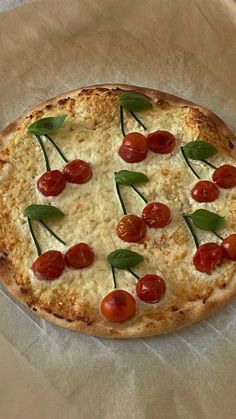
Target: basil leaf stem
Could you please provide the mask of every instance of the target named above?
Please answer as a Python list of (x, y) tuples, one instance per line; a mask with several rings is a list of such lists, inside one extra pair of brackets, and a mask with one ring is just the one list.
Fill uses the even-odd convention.
[(28, 218), (27, 218), (30, 231), (32, 238), (34, 242), (35, 246), (37, 250), (38, 256), (40, 256), (42, 252), (41, 249), (40, 244), (39, 246), (38, 240), (37, 240), (33, 230), (32, 223), (32, 221)]
[(57, 151), (62, 158), (66, 163), (69, 161), (62, 152), (53, 139), (47, 134), (44, 135), (53, 146)]
[[(115, 181), (116, 191), (121, 205), (124, 215), (127, 215), (127, 211), (125, 206), (124, 201), (121, 194), (119, 184), (116, 182)], [(115, 174), (117, 173), (116, 171)]]
[(144, 130), (148, 130), (147, 129), (146, 127), (136, 114), (132, 111), (129, 111), (129, 112), (131, 115), (138, 123)]
[(217, 169), (217, 167), (213, 165), (213, 164), (206, 160), (202, 159), (201, 161), (210, 167), (214, 169)]
[(199, 248), (199, 242), (194, 230), (188, 216), (184, 214), (182, 214), (184, 220), (187, 226), (190, 231), (194, 241), (197, 249)]
[(215, 235), (216, 236), (221, 240), (223, 240), (223, 239), (219, 234), (214, 231), (213, 232)]
[(126, 136), (124, 128), (124, 111), (122, 106), (120, 106), (120, 121), (121, 129), (123, 136)]
[(195, 176), (199, 179), (200, 179), (200, 177), (193, 168), (190, 164), (188, 159), (185, 153), (184, 148), (182, 145), (180, 148), (185, 161), (188, 166)]
[(148, 202), (146, 198), (144, 196), (134, 185), (130, 185), (133, 190), (137, 193), (142, 200), (146, 203)]
[(42, 140), (40, 136), (39, 135), (35, 135), (36, 138), (40, 146), (43, 153), (45, 162), (46, 170), (46, 171), (50, 171), (51, 170), (48, 157)]
[(112, 265), (111, 267), (112, 272), (113, 284), (114, 284), (114, 288), (117, 288), (117, 286), (115, 274), (115, 269)]
[(39, 220), (39, 222), (49, 233), (61, 243), (64, 245), (66, 245), (65, 241), (63, 241), (60, 237), (56, 235), (56, 233), (52, 231), (52, 230), (43, 220)]
[(128, 272), (137, 279), (139, 280), (140, 278), (140, 276), (138, 275), (130, 269), (128, 269)]

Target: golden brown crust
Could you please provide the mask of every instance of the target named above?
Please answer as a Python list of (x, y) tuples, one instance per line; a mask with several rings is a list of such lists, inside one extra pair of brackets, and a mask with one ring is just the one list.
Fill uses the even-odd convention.
[[(31, 295), (24, 290), (24, 281), (13, 274), (10, 261), (2, 260), (0, 272), (1, 279), (6, 288), (19, 300), (26, 304), (34, 310), (43, 318), (59, 326), (69, 329), (83, 332), (87, 334), (107, 337), (120, 338), (146, 336), (174, 330), (199, 320), (209, 315), (226, 303), (236, 292), (236, 279), (234, 275), (228, 283), (220, 281), (215, 288), (209, 289), (204, 297), (200, 298), (193, 294), (193, 300), (183, 304), (180, 298), (180, 304), (173, 304), (160, 314), (159, 312), (149, 315), (144, 315), (138, 325), (126, 323), (121, 327), (117, 327), (109, 323), (93, 321), (90, 317), (85, 315), (77, 316), (77, 320), (69, 318), (63, 318), (56, 312), (52, 313), (49, 309), (40, 307)], [(82, 91), (89, 92), (95, 89), (98, 91), (113, 91), (117, 89), (124, 90), (134, 90), (150, 97), (154, 102), (158, 102), (164, 109), (165, 106), (186, 107), (192, 109), (186, 121), (191, 127), (195, 126), (200, 130), (201, 134), (207, 133), (207, 141), (211, 142), (216, 145), (218, 149), (224, 153), (228, 154), (233, 150), (236, 145), (236, 137), (216, 115), (204, 108), (190, 102), (162, 92), (135, 86), (121, 85), (101, 85), (97, 86), (91, 86), (68, 92), (46, 101), (33, 108), (29, 109), (19, 118), (4, 129), (0, 135), (0, 139), (4, 145), (7, 140), (13, 133), (17, 132), (18, 128), (25, 120), (25, 118), (40, 117), (46, 109), (50, 109), (51, 106), (63, 106), (68, 102), (73, 104), (73, 100), (77, 98)]]

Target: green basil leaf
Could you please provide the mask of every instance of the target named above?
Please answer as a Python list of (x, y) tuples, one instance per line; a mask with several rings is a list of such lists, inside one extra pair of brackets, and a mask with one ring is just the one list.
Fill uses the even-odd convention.
[(120, 97), (119, 102), (120, 106), (127, 110), (132, 112), (136, 112), (143, 111), (149, 109), (152, 105), (149, 99), (146, 97), (140, 94), (133, 92), (125, 92), (120, 95)]
[(48, 117), (37, 120), (28, 127), (28, 131), (33, 134), (36, 135), (42, 135), (50, 133), (54, 131), (60, 127), (63, 123), (67, 115), (61, 115), (63, 116), (53, 117)]
[(38, 220), (42, 220), (50, 218), (55, 218), (64, 216), (63, 212), (57, 208), (51, 205), (39, 205), (33, 204), (24, 209), (24, 214), (25, 216), (30, 219)]
[(197, 141), (192, 141), (186, 144), (183, 148), (186, 156), (191, 159), (196, 160), (202, 160), (211, 157), (217, 153), (217, 149), (212, 145), (204, 141), (196, 140)]
[(110, 265), (115, 268), (122, 269), (124, 270), (129, 269), (137, 265), (143, 261), (143, 256), (137, 253), (127, 249), (119, 249), (117, 250), (112, 252), (107, 256), (107, 260)]
[(224, 217), (220, 216), (217, 214), (204, 209), (199, 209), (194, 212), (194, 213), (189, 215), (191, 218), (194, 225), (198, 228), (202, 230), (213, 231), (217, 230), (225, 226), (226, 221)]
[(148, 177), (144, 174), (140, 172), (131, 171), (127, 170), (121, 170), (115, 174), (115, 179), (116, 183), (123, 185), (129, 185), (143, 183), (148, 182)]

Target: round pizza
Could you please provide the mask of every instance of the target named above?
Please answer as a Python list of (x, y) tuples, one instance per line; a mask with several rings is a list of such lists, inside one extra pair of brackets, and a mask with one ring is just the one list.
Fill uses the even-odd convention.
[(42, 103), (26, 112), (2, 132), (0, 156), (1, 219), (0, 230), (1, 259), (0, 266), (0, 278), (10, 293), (40, 316), (58, 326), (92, 335), (116, 338), (147, 336), (174, 330), (204, 318), (226, 303), (236, 292), (236, 176), (235, 157), (236, 137), (216, 115), (204, 108), (160, 91), (124, 85), (99, 85), (71, 91)]

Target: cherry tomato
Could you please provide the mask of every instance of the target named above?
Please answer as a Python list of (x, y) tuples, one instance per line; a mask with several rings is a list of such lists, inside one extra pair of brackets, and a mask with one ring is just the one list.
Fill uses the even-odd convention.
[(59, 277), (62, 273), (65, 267), (63, 254), (61, 252), (54, 250), (50, 250), (40, 255), (34, 262), (32, 266), (32, 269), (36, 277), (41, 280), (53, 280)]
[(69, 248), (65, 254), (65, 262), (66, 266), (71, 267), (77, 269), (81, 269), (87, 267), (91, 265), (94, 259), (94, 254), (90, 247), (87, 244), (83, 243), (79, 243)]
[(156, 153), (163, 154), (168, 154), (172, 152), (175, 146), (175, 142), (176, 142), (175, 138), (170, 132), (162, 130), (158, 131), (156, 131), (152, 133), (151, 133), (147, 136), (147, 140), (148, 148), (154, 152)]
[(136, 304), (135, 300), (132, 295), (128, 292), (123, 290), (119, 290), (115, 289), (117, 290), (112, 291), (103, 298), (101, 304), (101, 312), (104, 317), (108, 320), (112, 322), (116, 322), (120, 323), (125, 321), (132, 317), (135, 313), (136, 309)]
[(236, 235), (235, 233), (230, 235), (223, 240), (221, 245), (224, 257), (229, 260), (236, 261)]
[(221, 260), (222, 256), (222, 247), (217, 244), (213, 242), (209, 242), (204, 244), (200, 246), (193, 257), (193, 263), (196, 269), (201, 272), (203, 273), (207, 273), (211, 271)]
[(191, 191), (191, 195), (194, 200), (198, 202), (212, 202), (216, 200), (218, 198), (219, 194), (219, 190), (218, 188), (213, 182), (205, 180), (203, 180), (196, 183), (196, 184)]
[(136, 292), (139, 298), (147, 303), (156, 303), (161, 300), (164, 296), (165, 295), (166, 287), (165, 282), (160, 276), (151, 274), (148, 274), (139, 279), (136, 285)]
[(67, 164), (64, 168), (63, 172), (65, 177), (68, 182), (78, 184), (86, 183), (91, 177), (92, 175), (92, 170), (90, 165), (86, 162), (82, 160), (74, 160), (67, 163)]
[(212, 178), (215, 183), (222, 188), (227, 189), (228, 189), (232, 188), (236, 186), (236, 167), (235, 167), (231, 165), (222, 165), (222, 166), (216, 169), (213, 174)]
[(41, 175), (37, 182), (37, 187), (40, 192), (45, 196), (56, 196), (60, 194), (64, 189), (66, 185), (66, 180), (62, 172), (58, 170), (53, 170), (45, 172), (43, 175)]
[(164, 204), (157, 202), (153, 202), (144, 207), (142, 214), (142, 217), (147, 225), (152, 228), (161, 228), (167, 226), (171, 221), (171, 214), (169, 208)]
[(145, 223), (142, 218), (132, 214), (123, 217), (119, 222), (117, 226), (117, 233), (119, 238), (124, 241), (133, 243), (137, 243), (141, 241), (145, 236), (146, 232), (146, 227)]
[(122, 144), (119, 150), (119, 154), (122, 159), (129, 163), (139, 162), (145, 159), (147, 152), (147, 140), (145, 136), (140, 133), (134, 132), (130, 133), (124, 137)]

